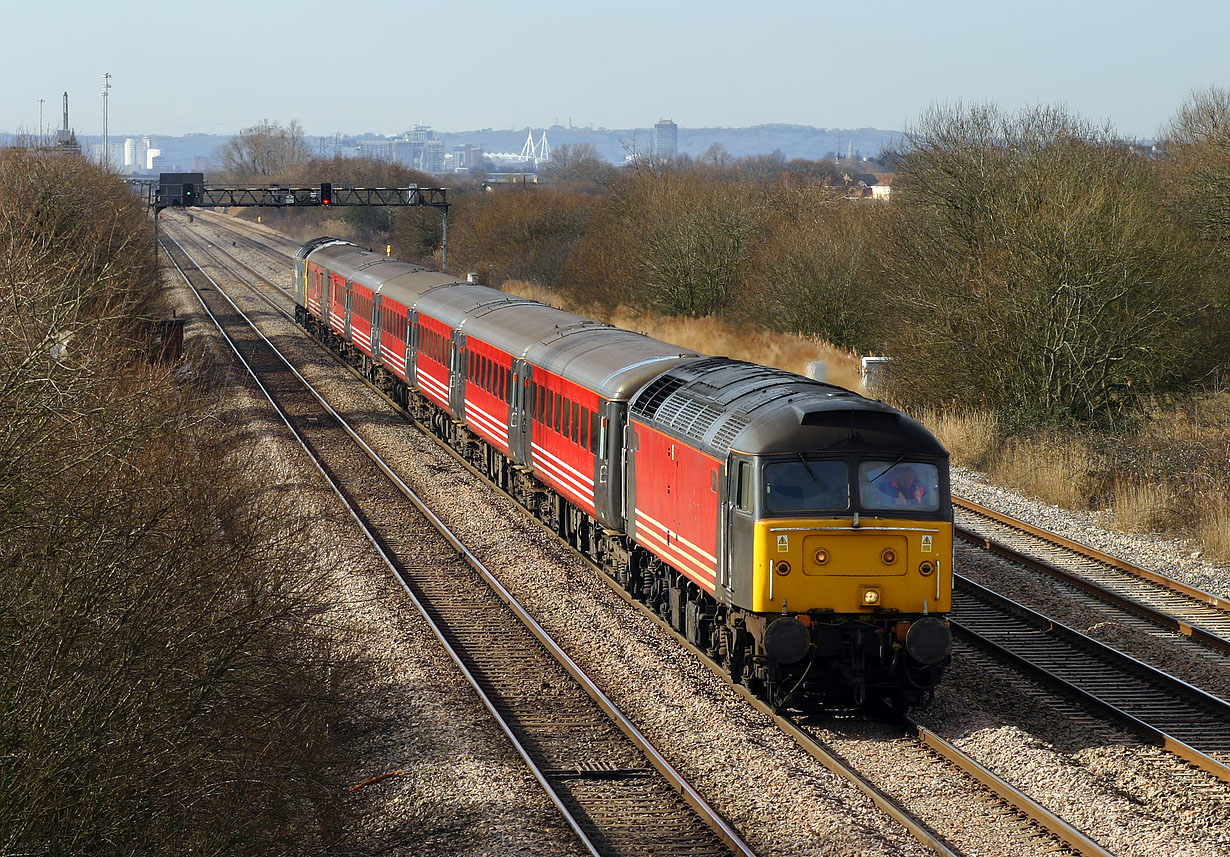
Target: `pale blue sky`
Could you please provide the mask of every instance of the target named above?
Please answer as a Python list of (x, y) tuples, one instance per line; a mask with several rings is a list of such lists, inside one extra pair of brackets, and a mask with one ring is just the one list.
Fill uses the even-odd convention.
[(5, 72), (0, 94), (0, 131), (37, 130), (41, 97), (47, 126), (59, 126), (63, 90), (70, 93), (73, 125), (80, 134), (102, 133), (102, 72), (111, 72), (110, 128), (112, 135), (229, 133), (264, 119), (301, 122), (309, 133), (397, 133), (420, 121), (441, 130), (541, 127), (554, 123), (629, 128), (669, 118), (686, 127), (790, 123), (828, 127), (901, 129), (934, 102), (993, 100), (1005, 108), (1061, 103), (1090, 120), (1111, 122), (1124, 136), (1153, 137), (1193, 88), (1230, 84), (1230, 3), (1185, 0), (1163, 3), (1040, 0), (1031, 3), (877, 0), (844, 3), (762, 0), (758, 2), (639, 0), (596, 6), (558, 0), (333, 3), (212, 0), (208, 3), (67, 3), (48, 1), (5, 10)]

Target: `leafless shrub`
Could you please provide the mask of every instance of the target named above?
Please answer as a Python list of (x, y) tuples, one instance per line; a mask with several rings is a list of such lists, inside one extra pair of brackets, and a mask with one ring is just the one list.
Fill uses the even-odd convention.
[(7, 653), (0, 668), (0, 854), (312, 853), (327, 846), (317, 809), (326, 806), (329, 725), (337, 717), (348, 668), (318, 625), (321, 580), (303, 572), (313, 566), (310, 520), (288, 516), (272, 485), (275, 476), (239, 433), (219, 422), (208, 390), (177, 388), (171, 370), (145, 363), (146, 345), (135, 338), (141, 312), (157, 286), (147, 226), (129, 191), (74, 159), (0, 156), (0, 451), (0, 648)]
[(1215, 279), (1183, 228), (1165, 213), (1166, 190), (1152, 164), (1104, 129), (1096, 128), (1058, 108), (1037, 108), (1008, 115), (991, 106), (935, 109), (914, 130), (893, 184), (899, 221), (883, 253), (884, 274), (902, 287), (888, 335), (898, 396), (958, 402), (994, 409), (1011, 431), (1046, 425), (1107, 419), (1131, 409), (1142, 396), (1192, 381), (1217, 362), (1211, 350), (1209, 318), (1227, 318), (1214, 299)]

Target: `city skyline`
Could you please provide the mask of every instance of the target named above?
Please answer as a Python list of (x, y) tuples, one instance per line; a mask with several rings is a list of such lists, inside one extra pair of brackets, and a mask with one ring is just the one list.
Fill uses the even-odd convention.
[(110, 73), (109, 134), (113, 137), (235, 132), (263, 120), (302, 123), (308, 134), (397, 134), (419, 121), (449, 131), (552, 126), (643, 128), (668, 115), (682, 127), (741, 127), (770, 123), (901, 130), (934, 104), (993, 101), (1006, 110), (1053, 103), (1129, 137), (1154, 137), (1193, 89), (1230, 84), (1221, 37), (1230, 21), (1230, 6), (1187, 0), (1166, 8), (1163, 20), (1155, 4), (1096, 2), (995, 7), (945, 0), (925, 6), (877, 0), (851, 8), (830, 3), (770, 0), (754, 10), (723, 0), (658, 4), (630, 0), (613, 13), (543, 0), (533, 16), (507, 15), (509, 7), (481, 0), (462, 6), (466, 16), (446, 19), (424, 4), (375, 3), (353, 18), (340, 18), (334, 5), (306, 0), (294, 12), (219, 0), (207, 10), (168, 8), (147, 24), (149, 6), (124, 3), (79, 9), (68, 23), (50, 6), (23, 6), (10, 15), (10, 31), (29, 35), (13, 41), (9, 66), (28, 70), (0, 92), (0, 131), (38, 133), (40, 98), (45, 130), (59, 128), (61, 92), (72, 97), (71, 125), (82, 135), (101, 132), (103, 73)]

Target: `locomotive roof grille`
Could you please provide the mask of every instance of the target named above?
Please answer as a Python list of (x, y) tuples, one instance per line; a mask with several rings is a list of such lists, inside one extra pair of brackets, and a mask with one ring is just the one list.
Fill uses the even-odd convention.
[(750, 416), (738, 413), (730, 413), (713, 437), (713, 445), (720, 448), (729, 448), (738, 434), (751, 423)]
[(651, 382), (634, 401), (633, 410), (637, 415), (646, 419), (653, 419), (664, 402), (677, 390), (685, 384), (686, 380), (672, 372), (663, 375)]

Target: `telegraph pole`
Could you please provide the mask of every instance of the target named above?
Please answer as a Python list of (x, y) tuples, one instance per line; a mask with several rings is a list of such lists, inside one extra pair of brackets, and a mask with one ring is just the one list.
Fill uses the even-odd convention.
[(38, 99), (40, 108), (39, 137), (39, 142), (38, 144), (40, 147), (44, 145), (44, 139), (45, 135), (44, 132), (43, 109), (45, 99), (42, 98)]
[(110, 79), (112, 75), (109, 73), (104, 73), (103, 78), (104, 82), (102, 91), (103, 105), (103, 155), (102, 162), (105, 168), (109, 168), (108, 121), (108, 107), (109, 89), (111, 88)]

